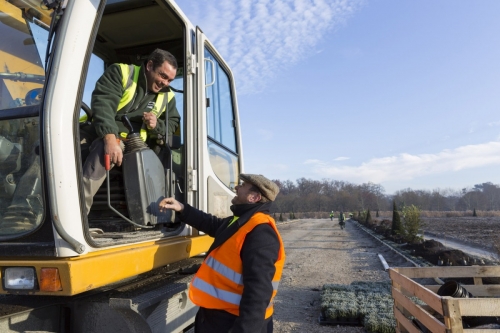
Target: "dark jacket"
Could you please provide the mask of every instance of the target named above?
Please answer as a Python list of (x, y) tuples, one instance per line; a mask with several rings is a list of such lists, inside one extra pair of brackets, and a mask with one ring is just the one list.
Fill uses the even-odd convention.
[[(275, 273), (275, 263), (278, 259), (280, 245), (278, 237), (273, 228), (266, 223), (255, 227), (247, 236), (243, 244), (240, 254), (243, 265), (243, 273), (244, 289), (240, 304), (240, 315), (236, 316), (225, 311), (219, 310), (200, 308), (196, 318), (196, 333), (222, 333), (226, 332), (241, 333), (272, 333), (272, 317), (265, 320), (265, 312), (273, 293), (272, 279)], [(180, 217), (182, 221), (215, 238), (214, 242), (208, 252), (219, 246), (232, 236), (256, 212), (268, 213), (271, 203), (260, 203), (245, 205), (235, 205), (231, 207), (234, 214), (240, 218), (227, 227), (233, 216), (221, 219), (205, 213), (186, 204), (183, 212)]]
[[(130, 103), (126, 105), (117, 113), (118, 106), (123, 94), (124, 90), (122, 83), (122, 74), (120, 68), (117, 64), (110, 65), (97, 82), (94, 90), (92, 94), (91, 107), (93, 114), (92, 128), (94, 129), (97, 136), (101, 138), (108, 134), (114, 134), (118, 137), (119, 133), (123, 132), (128, 133), (128, 131), (121, 121), (121, 117), (126, 113), (135, 131), (139, 132), (143, 122), (143, 113), (151, 111), (152, 107), (157, 95), (156, 93), (148, 92), (147, 88), (145, 72), (145, 65), (141, 66), (135, 96)], [(155, 137), (159, 134), (165, 136), (165, 117), (168, 112), (168, 133), (173, 134), (178, 127), (180, 116), (177, 110), (176, 105), (175, 98), (173, 98), (167, 105), (167, 110), (160, 116), (154, 129), (148, 130), (148, 136)]]

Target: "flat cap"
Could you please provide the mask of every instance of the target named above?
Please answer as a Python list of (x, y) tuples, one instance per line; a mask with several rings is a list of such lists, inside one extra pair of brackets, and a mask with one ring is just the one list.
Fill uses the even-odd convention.
[(261, 193), (266, 199), (270, 201), (274, 201), (276, 197), (279, 192), (279, 187), (273, 182), (262, 175), (252, 174), (240, 174), (240, 179), (247, 182), (251, 183), (257, 187)]

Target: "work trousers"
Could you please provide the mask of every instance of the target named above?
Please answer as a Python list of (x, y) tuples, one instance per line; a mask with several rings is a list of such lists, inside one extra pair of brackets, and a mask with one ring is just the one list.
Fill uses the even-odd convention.
[[(89, 148), (88, 156), (85, 160), (83, 167), (83, 184), (85, 196), (86, 214), (88, 214), (93, 203), (93, 198), (103, 183), (106, 178), (106, 173), (104, 161), (104, 143), (103, 139), (99, 138), (93, 141)], [(122, 141), (119, 142), (123, 152), (125, 147)], [(114, 167), (114, 164), (110, 164), (111, 168)]]

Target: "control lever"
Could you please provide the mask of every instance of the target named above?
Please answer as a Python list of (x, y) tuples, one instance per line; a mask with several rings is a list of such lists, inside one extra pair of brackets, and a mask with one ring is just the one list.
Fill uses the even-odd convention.
[(127, 140), (125, 142), (125, 146), (126, 148), (125, 153), (127, 153), (142, 149), (149, 148), (141, 138), (139, 133), (135, 131), (127, 115), (123, 115), (121, 118), (122, 122), (129, 132), (127, 136)]
[(129, 131), (129, 133), (135, 133), (134, 131), (131, 123), (126, 114), (121, 117), (122, 122)]

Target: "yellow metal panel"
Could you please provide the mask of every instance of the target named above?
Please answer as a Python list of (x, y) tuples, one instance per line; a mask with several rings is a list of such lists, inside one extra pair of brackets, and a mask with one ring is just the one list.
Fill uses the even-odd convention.
[[(32, 74), (44, 75), (45, 73), (40, 64), (33, 63), (25, 58), (29, 56), (31, 60), (36, 52), (36, 45), (22, 45), (12, 44), (0, 51), (0, 72), (6, 72), (13, 73), (20, 72)], [(21, 10), (5, 1), (0, 1), (0, 35), (7, 34), (11, 34), (2, 29), (15, 29), (21, 32), (25, 33), (26, 40), (31, 40), (32, 38), (22, 14)], [(44, 86), (40, 83), (26, 82), (21, 82), (9, 80), (3, 80), (12, 99), (20, 98), (24, 99), (27, 92), (35, 88), (40, 88)]]
[[(0, 260), (0, 267), (2, 272), (4, 267), (27, 266), (35, 267), (38, 277), (42, 267), (55, 267), (59, 269), (63, 290), (56, 292), (33, 292), (32, 294), (46, 295), (69, 296), (111, 284), (149, 271), (199, 254), (207, 251), (214, 239), (206, 235), (195, 237), (179, 237), (174, 239), (136, 244), (95, 252), (79, 257), (45, 260), (33, 258), (25, 259)], [(2, 289), (0, 293), (8, 293)]]
[[(11, 73), (22, 72), (30, 74), (45, 75), (44, 70), (36, 64), (33, 64), (20, 58), (19, 56), (15, 56), (4, 52), (0, 50), (1, 65), (9, 64), (9, 70)], [(16, 99), (19, 98), (24, 99), (27, 92), (33, 89), (38, 88), (42, 88), (43, 84), (39, 83), (29, 82), (24, 82), (8, 80), (4, 80), (5, 85), (12, 99)]]

